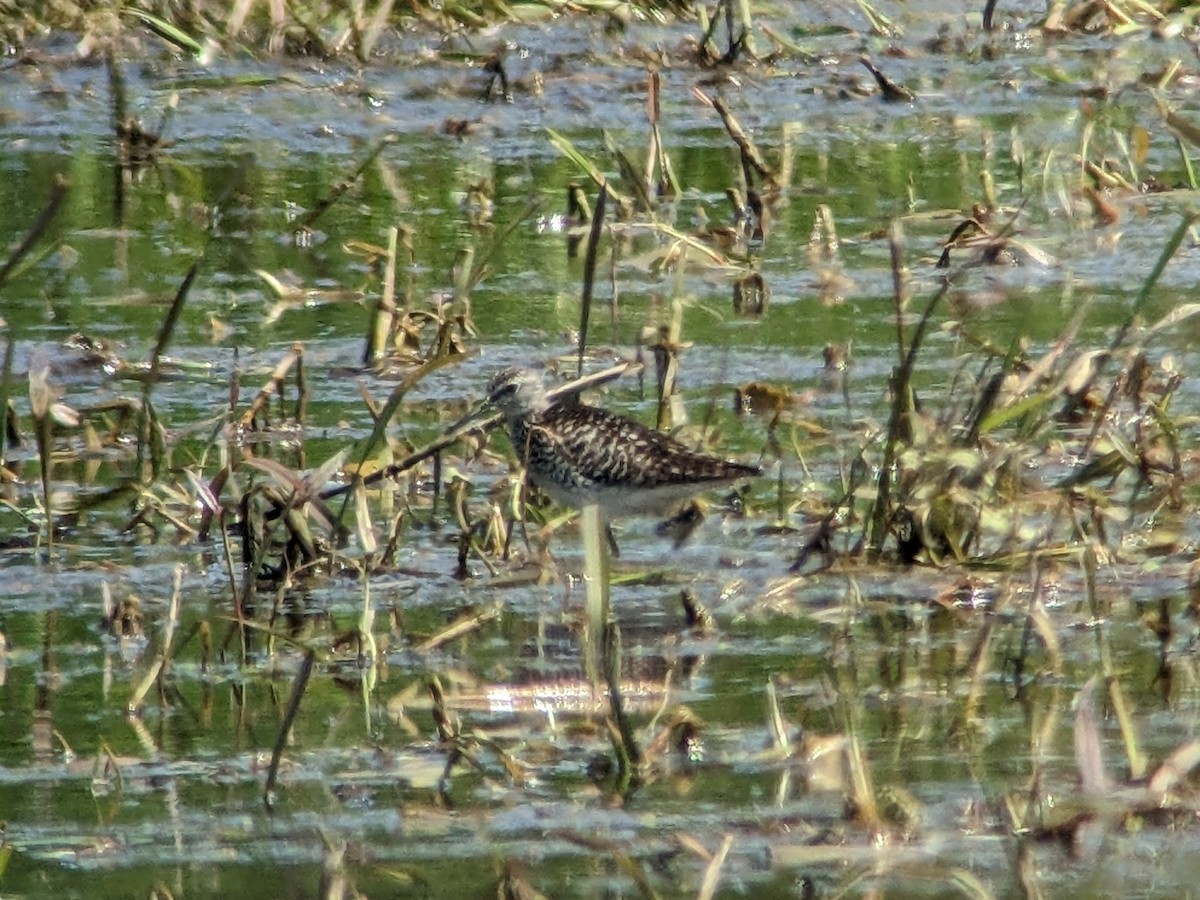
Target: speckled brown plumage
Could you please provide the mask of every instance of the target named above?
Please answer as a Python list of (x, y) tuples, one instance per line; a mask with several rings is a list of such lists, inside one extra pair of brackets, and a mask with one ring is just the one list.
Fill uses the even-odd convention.
[(523, 369), (506, 369), (488, 384), (488, 400), (504, 412), (513, 447), (525, 463), (532, 481), (561, 503), (578, 506), (591, 502), (599, 504), (609, 516), (665, 513), (673, 506), (704, 489), (761, 473), (759, 468), (692, 451), (679, 442), (636, 421), (595, 407), (571, 403), (550, 403), (538, 373)]

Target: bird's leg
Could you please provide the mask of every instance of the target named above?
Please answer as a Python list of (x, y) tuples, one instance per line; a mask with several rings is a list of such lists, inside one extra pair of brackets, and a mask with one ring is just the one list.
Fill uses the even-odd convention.
[(508, 561), (510, 556), (511, 541), (515, 528), (516, 523), (514, 517), (507, 515), (503, 517), (503, 521), (505, 528), (502, 556), (503, 561)]
[(520, 482), (519, 490), (518, 505), (520, 528), (527, 554), (531, 554), (532, 551), (527, 528), (527, 510), (526, 506), (528, 489), (528, 475), (526, 470)]
[(526, 436), (525, 446), (513, 449), (519, 450), (519, 458), (522, 470), (517, 507), (521, 525), (521, 530), (527, 553), (532, 553), (526, 524), (527, 510), (526, 506), (529, 483), (529, 467), (528, 463), (530, 454), (529, 437)]
[(620, 553), (618, 545), (610, 523), (605, 521), (605, 536), (613, 559), (620, 559)]

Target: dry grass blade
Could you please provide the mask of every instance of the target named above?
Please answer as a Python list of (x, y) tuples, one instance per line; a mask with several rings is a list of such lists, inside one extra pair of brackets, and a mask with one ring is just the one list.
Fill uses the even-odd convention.
[(1200, 740), (1192, 740), (1175, 750), (1156, 770), (1147, 785), (1147, 790), (1152, 794), (1161, 794), (1174, 790), (1200, 763)]
[[(124, 125), (127, 120), (128, 99), (122, 64), (114, 49), (110, 48), (105, 56), (111, 99), (111, 107), (112, 115), (110, 126), (114, 134)], [(122, 179), (118, 179), (118, 190), (123, 183)], [(118, 208), (120, 208), (121, 196), (118, 195)]]
[(130, 714), (138, 714), (146, 695), (157, 680), (170, 659), (174, 634), (179, 618), (181, 589), (184, 566), (179, 564), (175, 567), (173, 591), (168, 609), (162, 640), (162, 645), (153, 664), (131, 694), (127, 707)]
[(989, 886), (985, 883), (972, 872), (963, 868), (952, 868), (947, 876), (948, 883), (959, 889), (966, 897), (978, 900), (993, 900), (996, 896)]
[(607, 130), (604, 134), (605, 146), (608, 151), (616, 160), (622, 181), (632, 185), (637, 213), (650, 214), (654, 208), (647, 183), (627, 155), (616, 143)]
[(355, 42), (356, 54), (361, 62), (366, 63), (369, 59), (388, 24), (392, 9), (394, 5), (394, 0), (382, 0), (378, 4), (359, 40)]
[[(1149, 299), (1154, 287), (1164, 272), (1167, 265), (1179, 249), (1192, 226), (1200, 217), (1200, 213), (1190, 212), (1185, 214), (1159, 255), (1154, 266), (1145, 280), (1126, 317), (1110, 343), (1108, 352), (1095, 368), (1093, 376), (1086, 386), (1084, 392), (1092, 386), (1101, 375), (1106, 361), (1123, 345)], [(1089, 454), (1107, 417), (1099, 414), (1081, 455), (1085, 457)], [(1105, 406), (1106, 410), (1111, 408), (1123, 380), (1114, 377)]]
[(752, 171), (758, 175), (769, 190), (776, 185), (776, 177), (774, 171), (766, 162), (751, 138), (747, 135), (722, 98), (718, 97), (710, 97), (698, 88), (693, 88), (693, 95), (703, 104), (715, 110), (718, 114), (730, 137), (738, 147), (741, 154), (743, 165), (747, 170), (747, 174)]
[(903, 254), (902, 236), (899, 225), (894, 221), (889, 231), (889, 255), (892, 278), (894, 315), (898, 358), (900, 365), (904, 364), (906, 353), (904, 334), (904, 314), (907, 310), (909, 300)]
[(1105, 623), (1107, 611), (1102, 607), (1096, 588), (1098, 557), (1096, 549), (1090, 545), (1084, 549), (1082, 561), (1088, 605), (1093, 621), (1097, 623), (1094, 629), (1102, 671), (1108, 688), (1109, 700), (1120, 729), (1128, 761), (1130, 774), (1133, 779), (1140, 780), (1145, 777), (1147, 762), (1138, 742), (1136, 726), (1114, 667), (1110, 633)]
[(389, 340), (394, 328), (397, 312), (395, 301), (395, 284), (399, 230), (396, 226), (391, 226), (388, 232), (387, 253), (381, 294), (370, 320), (367, 344), (364, 352), (363, 363), (368, 366), (377, 366), (383, 361), (389, 349)]
[(319, 498), (325, 500), (345, 493), (358, 484), (369, 485), (387, 478), (396, 477), (419, 462), (436, 455), (439, 451), (473, 429), (465, 428), (450, 440), (424, 448), (427, 452), (410, 455), (406, 460), (376, 471), (365, 477), (360, 475), (366, 461), (383, 441), (388, 427), (408, 392), (427, 375), (455, 361), (456, 357), (445, 355), (436, 355), (424, 361), (417, 369), (406, 374), (400, 383), (394, 387), (382, 409), (377, 414), (372, 431), (362, 446), (354, 467), (354, 474), (350, 483), (323, 491)]
[(308, 229), (319, 218), (358, 181), (366, 170), (371, 166), (382, 151), (399, 139), (399, 134), (391, 133), (380, 138), (350, 175), (338, 183), (304, 216), (295, 225), (296, 230)]
[(203, 45), (194, 37), (168, 21), (143, 10), (127, 7), (123, 7), (121, 12), (138, 20), (149, 30), (177, 48), (193, 55), (198, 58), (202, 56), (204, 51)]
[(3, 362), (0, 366), (0, 473), (7, 467), (7, 450), (10, 444), (16, 445), (20, 443), (16, 422), (15, 411), (11, 406), (10, 397), (12, 385), (12, 371), (15, 343), (13, 335), (9, 333), (6, 341)]
[(988, 618), (984, 622), (972, 647), (967, 661), (967, 665), (971, 678), (967, 695), (962, 708), (962, 725), (975, 727), (990, 674), (994, 655), (992, 651), (997, 632), (996, 619)]
[(438, 734), (439, 740), (444, 742), (456, 740), (457, 736), (457, 729), (452, 718), (447, 711), (446, 705), (445, 694), (437, 674), (430, 676), (426, 685), (432, 704), (431, 711)]
[(501, 227), (494, 230), (490, 239), (484, 247), (464, 270), (465, 276), (457, 289), (465, 293), (473, 289), (491, 269), (493, 259), (510, 236), (525, 222), (534, 216), (541, 207), (541, 199), (535, 196), (528, 200), (524, 207)]
[(151, 357), (145, 389), (147, 396), (157, 381), (161, 370), (162, 358), (173, 337), (177, 323), (188, 294), (198, 272), (200, 261), (195, 261), (189, 269), (174, 298), (165, 318), (161, 324), (155, 346)]
[(1188, 212), (1182, 218), (1160, 253), (1151, 271), (1147, 276), (1127, 316), (1111, 343), (1109, 348), (1110, 354), (1122, 346), (1130, 330), (1140, 316), (1155, 286), (1165, 270), (1167, 265), (1179, 249), (1192, 226), (1200, 217), (1200, 213)]
[(1179, 137), (1195, 146), (1200, 146), (1200, 128), (1184, 117), (1176, 113), (1156, 94), (1152, 93), (1158, 109), (1169, 129)]
[(582, 377), (589, 321), (594, 292), (595, 271), (599, 244), (602, 231), (608, 194), (607, 179), (601, 183), (597, 198), (594, 217), (592, 219), (585, 255), (581, 304), (581, 314), (579, 338), (577, 377)]
[(369, 558), (373, 556), (377, 549), (377, 543), (374, 532), (369, 504), (364, 486), (359, 482), (354, 493), (357, 532), (360, 545), (365, 555)]
[(353, 896), (346, 858), (347, 845), (345, 841), (332, 839), (322, 830), (321, 836), (323, 844), (321, 875), (317, 896), (321, 900), (343, 900), (347, 897)]
[(504, 864), (504, 869), (495, 887), (493, 896), (500, 900), (547, 900), (546, 896), (534, 888), (523, 865), (515, 859), (507, 859)]
[(306, 413), (309, 394), (303, 354), (300, 354), (296, 364), (296, 400), (291, 419), (299, 426), (303, 426)]
[(448, 643), (480, 629), (486, 624), (499, 618), (503, 607), (499, 603), (490, 609), (474, 614), (462, 617), (413, 648), (418, 652), (429, 652)]
[(49, 200), (21, 242), (13, 251), (0, 269), (0, 288), (4, 285), (17, 267), (45, 232), (58, 213), (69, 191), (70, 183), (63, 175), (56, 175)]
[(250, 426), (282, 384), (287, 374), (296, 363), (303, 352), (303, 345), (297, 341), (292, 347), (286, 356), (277, 364), (270, 377), (260, 390), (249, 407), (239, 420), (240, 427), (245, 428)]
[(318, 488), (329, 480), (343, 467), (347, 453), (345, 449), (330, 457), (318, 467), (304, 474), (294, 471), (276, 460), (264, 457), (254, 457), (244, 460), (244, 465), (257, 470), (271, 477), (280, 485), (295, 492), (290, 505), (296, 506), (319, 498)]
[(610, 739), (618, 759), (618, 771), (615, 789), (618, 795), (625, 797), (641, 783), (641, 770), (643, 755), (637, 742), (633, 728), (625, 709), (620, 681), (621, 670), (620, 631), (615, 622), (607, 622), (603, 628), (601, 665), (606, 683), (609, 709), (607, 723)]
[(46, 523), (45, 536), (48, 550), (53, 550), (54, 526), (51, 485), (52, 472), (51, 435), (51, 410), (54, 400), (53, 390), (50, 384), (50, 362), (45, 353), (40, 350), (35, 352), (29, 367), (29, 396), (35, 431), (35, 438), (38, 452), (43, 504)]
[(208, 519), (221, 513), (221, 505), (209, 484), (205, 483), (199, 474), (193, 468), (189, 467), (183, 471), (197, 498), (204, 508), (204, 514)]
[(868, 20), (874, 33), (884, 37), (900, 37), (902, 32), (889, 17), (881, 13), (865, 0), (855, 0), (860, 10)]
[(671, 316), (664, 333), (653, 347), (656, 369), (658, 392), (658, 406), (656, 424), (660, 430), (668, 430), (686, 419), (676, 390), (679, 368), (679, 351), (682, 345), (683, 304), (677, 295), (671, 302)]
[[(1092, 302), (1089, 298), (1081, 304), (1080, 308), (1046, 352), (1024, 372), (1023, 371), (1011, 391), (1012, 396), (1020, 398), (1044, 380), (1067, 350), (1073, 346), (1086, 317), (1092, 306)], [(1013, 407), (990, 414), (980, 429), (981, 433), (985, 433), (1007, 420), (1005, 413)]]
[(1101, 676), (1093, 676), (1081, 689), (1078, 695), (1074, 727), (1074, 749), (1076, 766), (1083, 794), (1098, 796), (1110, 794), (1113, 784), (1104, 767), (1102, 745), (1095, 705), (1095, 690)]
[[(734, 272), (742, 272), (742, 268), (731, 263), (729, 259), (711, 245), (691, 235), (679, 231), (666, 223), (659, 222), (615, 223), (610, 226), (613, 233), (620, 235), (636, 235), (644, 233), (658, 234), (670, 239), (681, 248), (685, 248), (689, 253), (689, 259), (695, 260), (698, 254), (700, 263), (716, 268), (726, 268)], [(731, 253), (730, 258), (737, 260), (736, 254)], [(678, 248), (671, 247), (672, 252)]]
[(697, 900), (711, 900), (715, 895), (720, 882), (721, 871), (734, 841), (734, 834), (726, 833), (717, 852), (707, 866), (700, 890), (697, 895)]
[(1118, 679), (1113, 675), (1108, 678), (1109, 698), (1119, 725), (1129, 765), (1130, 776), (1137, 781), (1145, 777), (1147, 762), (1145, 755), (1141, 749), (1132, 712), (1125, 698), (1125, 694)]
[(885, 829), (874, 787), (868, 760), (858, 733), (856, 729), (847, 729), (847, 759), (850, 778), (850, 794), (855, 816), (859, 824), (873, 834), (881, 834)]
[(754, 25), (752, 15), (753, 5), (750, 0), (736, 0), (741, 29), (737, 40), (746, 56), (752, 61), (757, 59), (756, 43), (754, 37)]
[(646, 184), (654, 183), (653, 172), (656, 167), (658, 172), (657, 191), (659, 196), (677, 197), (681, 192), (670, 158), (662, 139), (660, 124), (661, 114), (661, 76), (657, 69), (651, 68), (648, 75), (647, 117), (651, 128), (650, 147), (647, 157)]
[(1174, 307), (1161, 319), (1145, 329), (1140, 336), (1140, 343), (1145, 344), (1152, 338), (1200, 314), (1200, 303), (1185, 303)]
[(50, 411), (54, 401), (54, 392), (50, 384), (50, 361), (48, 356), (42, 349), (35, 351), (30, 362), (28, 377), (29, 381), (29, 393), (31, 412), (34, 418), (40, 420), (48, 420), (50, 416)]
[[(552, 129), (547, 128), (546, 130), (552, 144), (565, 156), (573, 162), (589, 176), (598, 188), (606, 183), (607, 179), (601, 170), (593, 164), (565, 137)], [(619, 208), (627, 206), (629, 201), (622, 195), (610, 186), (608, 190), (609, 197)]]
[(878, 486), (870, 521), (869, 557), (875, 558), (882, 552), (891, 504), (892, 473), (904, 422), (913, 409), (912, 376), (916, 366), (917, 356), (930, 323), (933, 311), (948, 289), (949, 280), (933, 295), (923, 312), (907, 349), (903, 347), (904, 336), (902, 323), (905, 304), (904, 282), (901, 271), (902, 257), (898, 227), (894, 225), (891, 240), (893, 246), (892, 257), (895, 313), (897, 322), (897, 340), (900, 347), (901, 363), (892, 379), (891, 390), (891, 405), (883, 461), (879, 469)]
[(777, 692), (772, 679), (768, 678), (766, 685), (766, 691), (768, 707), (768, 722), (772, 741), (776, 749), (780, 751), (785, 751), (789, 749), (791, 744), (789, 729), (786, 724), (779, 706)]
[(861, 64), (870, 72), (880, 89), (882, 98), (888, 102), (911, 102), (916, 99), (914, 94), (909, 90), (891, 79), (864, 54), (860, 59)]
[(379, 661), (378, 648), (374, 633), (375, 609), (371, 596), (371, 582), (368, 567), (364, 565), (361, 578), (363, 590), (362, 606), (358, 623), (358, 650), (360, 664), (369, 660), (369, 666), (362, 674), (361, 685), (366, 721), (370, 723), (370, 694), (374, 687), (378, 673), (377, 665)]
[(294, 682), (293, 687), (275, 742), (264, 788), (264, 803), (268, 811), (272, 811), (274, 807), (273, 793), (277, 779), (279, 764), (303, 697), (315, 662), (315, 651), (309, 649), (305, 654)]
[(1040, 638), (1050, 663), (1051, 671), (1058, 677), (1062, 678), (1063, 666), (1063, 657), (1061, 643), (1053, 622), (1045, 607), (1039, 592), (1035, 597), (1029, 610), (1027, 622), (1029, 626)]
[(295, 529), (302, 535), (307, 535), (307, 524), (297, 511), (303, 508), (305, 513), (314, 517), (321, 526), (340, 540), (348, 534), (346, 528), (326, 505), (319, 493), (319, 488), (330, 481), (335, 473), (342, 468), (348, 451), (344, 450), (333, 455), (317, 468), (304, 474), (297, 473), (275, 460), (261, 457), (251, 458), (244, 461), (243, 465), (258, 470), (269, 477), (289, 493), (279, 505), (290, 527)]

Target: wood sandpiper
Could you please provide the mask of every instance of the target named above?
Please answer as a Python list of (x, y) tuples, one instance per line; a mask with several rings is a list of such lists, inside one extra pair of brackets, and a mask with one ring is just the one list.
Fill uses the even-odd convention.
[(540, 373), (516, 366), (497, 373), (486, 386), (487, 401), (503, 413), (514, 449), (525, 465), (531, 481), (560, 503), (577, 507), (596, 503), (607, 517), (633, 515), (664, 515), (689, 497), (708, 488), (761, 474), (761, 468), (693, 451), (670, 436), (651, 429), (634, 420), (595, 407), (571, 402), (553, 402), (548, 396)]

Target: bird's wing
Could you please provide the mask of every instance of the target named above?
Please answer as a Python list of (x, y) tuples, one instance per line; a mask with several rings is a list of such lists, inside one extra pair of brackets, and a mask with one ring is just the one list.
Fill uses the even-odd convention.
[(681, 483), (728, 480), (758, 473), (757, 468), (694, 452), (666, 434), (649, 428), (634, 420), (584, 405), (554, 407), (540, 422), (532, 423), (528, 440), (531, 454), (555, 454), (591, 484), (645, 487)]

